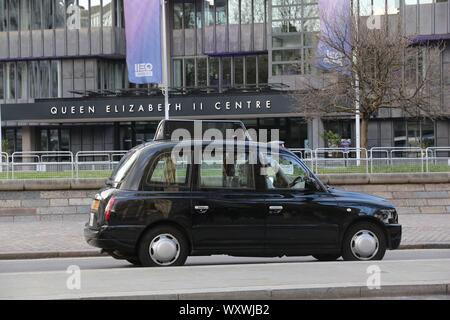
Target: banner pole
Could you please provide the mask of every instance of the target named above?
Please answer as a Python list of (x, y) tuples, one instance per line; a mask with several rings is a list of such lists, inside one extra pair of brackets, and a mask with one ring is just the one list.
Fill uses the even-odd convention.
[(169, 120), (170, 116), (169, 111), (169, 78), (168, 69), (169, 71), (168, 64), (169, 60), (167, 46), (167, 41), (166, 18), (166, 5), (165, 0), (161, 0), (162, 10), (162, 17), (163, 15), (162, 21), (163, 27), (162, 25), (163, 37), (163, 48), (164, 64), (163, 68), (164, 78), (164, 87), (165, 109), (165, 120)]

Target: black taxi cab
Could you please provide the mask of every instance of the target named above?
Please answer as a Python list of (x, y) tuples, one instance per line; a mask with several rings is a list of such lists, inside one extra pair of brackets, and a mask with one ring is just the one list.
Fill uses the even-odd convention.
[[(131, 150), (121, 161), (104, 188), (98, 192), (92, 204), (89, 222), (85, 226), (85, 238), (88, 243), (119, 259), (125, 259), (136, 265), (147, 266), (179, 266), (184, 264), (188, 256), (222, 254), (236, 256), (278, 257), (287, 256), (313, 256), (320, 261), (345, 260), (382, 260), (387, 249), (397, 249), (400, 245), (402, 229), (394, 206), (384, 199), (366, 194), (342, 191), (323, 184), (298, 157), (287, 149), (280, 147), (275, 150), (265, 144), (249, 141), (211, 141), (191, 140), (180, 142), (162, 139), (141, 145)], [(174, 157), (174, 150), (182, 145), (182, 152), (177, 151), (179, 157)], [(209, 151), (210, 157), (196, 156)]]

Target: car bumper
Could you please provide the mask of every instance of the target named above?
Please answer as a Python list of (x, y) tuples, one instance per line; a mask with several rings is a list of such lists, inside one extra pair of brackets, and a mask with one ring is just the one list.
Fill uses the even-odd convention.
[(134, 252), (138, 238), (142, 229), (143, 228), (129, 227), (116, 227), (104, 226), (99, 229), (93, 228), (86, 225), (84, 229), (84, 235), (86, 242), (90, 245), (94, 247), (100, 248), (107, 251)]
[(386, 225), (388, 240), (388, 248), (392, 250), (400, 248), (399, 247), (401, 242), (402, 232), (402, 226), (398, 224), (392, 224), (390, 225)]

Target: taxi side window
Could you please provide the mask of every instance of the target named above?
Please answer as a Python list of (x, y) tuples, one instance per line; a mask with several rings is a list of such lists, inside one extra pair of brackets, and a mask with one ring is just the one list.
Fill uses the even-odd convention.
[(281, 189), (302, 190), (306, 190), (306, 181), (308, 177), (308, 172), (301, 166), (299, 162), (288, 156), (282, 155), (267, 156), (267, 165), (262, 168), (262, 174), (265, 178), (267, 190)]
[[(240, 156), (235, 156), (226, 152), (222, 152), (219, 156), (213, 159), (203, 158), (199, 168), (199, 187), (202, 189), (210, 189), (214, 188), (219, 189), (255, 189), (255, 186), (253, 170), (253, 166), (249, 161), (248, 154), (243, 154)], [(233, 160), (229, 158), (233, 156)]]
[(147, 171), (143, 185), (143, 189), (147, 191), (179, 191), (188, 187), (189, 185), (189, 169), (188, 162), (181, 159), (173, 159), (170, 153), (165, 153), (158, 156), (150, 165)]

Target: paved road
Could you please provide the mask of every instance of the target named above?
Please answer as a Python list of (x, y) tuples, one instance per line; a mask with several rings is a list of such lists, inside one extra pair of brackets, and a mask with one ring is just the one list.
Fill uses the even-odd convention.
[[(112, 261), (102, 258), (93, 260), (102, 261), (108, 269), (82, 269), (81, 273), (69, 274), (64, 271), (0, 273), (0, 299), (78, 299), (82, 298), (161, 299), (235, 299), (239, 300), (252, 299), (346, 298), (351, 297), (365, 298), (369, 297), (412, 296), (432, 296), (444, 298), (449, 295), (450, 285), (450, 259), (433, 259), (429, 258), (417, 259), (411, 256), (401, 260), (389, 260), (373, 262), (314, 262), (268, 263), (249, 261), (245, 264), (234, 263), (211, 266), (198, 261), (190, 261), (191, 265), (174, 268), (142, 268), (122, 267), (110, 268)], [(368, 287), (368, 283), (373, 285), (374, 267), (381, 288), (374, 290)], [(22, 261), (23, 264), (34, 264), (39, 261)], [(48, 266), (56, 262), (44, 261)], [(73, 287), (76, 283), (80, 283), (80, 288)], [(3, 262), (3, 267), (11, 262)], [(84, 259), (75, 259), (79, 262)]]
[[(76, 265), (82, 270), (135, 268), (126, 261), (120, 260), (116, 260), (110, 257), (96, 257), (94, 258), (70, 258), (31, 260), (8, 260), (0, 261), (0, 273), (17, 273), (36, 272), (59, 271), (65, 271), (69, 266)], [(185, 266), (231, 265), (250, 264), (296, 263), (319, 263), (312, 257), (295, 257), (273, 258), (248, 258), (224, 256), (213, 256), (209, 257), (189, 257)], [(450, 259), (450, 249), (439, 249), (433, 250), (430, 249), (426, 250), (405, 250), (387, 251), (385, 258), (386, 261), (405, 260), (449, 259)]]

